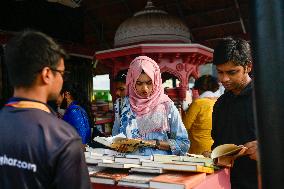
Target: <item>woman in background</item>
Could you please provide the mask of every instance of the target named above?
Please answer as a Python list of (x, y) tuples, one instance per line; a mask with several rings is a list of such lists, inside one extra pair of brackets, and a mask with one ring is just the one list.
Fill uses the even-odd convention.
[(141, 155), (164, 154), (184, 155), (188, 150), (189, 146), (189, 142), (187, 133), (177, 109), (172, 101), (168, 96), (164, 94), (164, 90), (162, 86), (162, 81), (159, 67), (155, 61), (146, 56), (139, 56), (132, 61), (128, 70), (126, 81), (127, 90), (123, 102), (121, 111), (117, 111), (119, 107), (115, 106), (115, 119), (112, 134), (115, 135), (122, 133), (128, 138), (140, 139), (143, 143), (152, 144), (151, 147), (141, 147), (134, 153)]
[(200, 96), (195, 100), (191, 104), (185, 116), (184, 121), (185, 126), (188, 131), (191, 144), (190, 148), (189, 153), (194, 154), (201, 154), (205, 151), (210, 151), (213, 143), (213, 139), (211, 138), (212, 122), (212, 116), (213, 108), (214, 104), (219, 96), (219, 93), (215, 92), (220, 88), (218, 82), (216, 78), (210, 75), (204, 75), (196, 80), (194, 85), (194, 89), (197, 90)]
[(93, 126), (94, 122), (95, 121), (91, 118), (93, 117), (91, 113), (90, 106), (88, 102), (88, 100), (85, 94), (78, 84), (76, 83), (64, 83), (62, 91), (63, 95), (63, 99), (61, 107), (62, 107), (66, 106), (66, 110), (63, 116), (63, 119), (75, 128), (82, 139), (82, 144), (86, 144), (90, 141), (91, 137), (91, 127)]

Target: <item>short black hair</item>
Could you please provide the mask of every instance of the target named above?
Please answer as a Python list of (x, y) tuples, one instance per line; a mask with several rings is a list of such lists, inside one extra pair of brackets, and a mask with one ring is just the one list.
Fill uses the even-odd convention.
[(230, 38), (225, 38), (220, 41), (214, 50), (213, 57), (213, 63), (214, 65), (218, 65), (226, 63), (231, 60), (234, 64), (239, 65), (244, 67), (245, 66), (252, 63), (252, 59), (250, 45), (247, 41), (239, 38), (233, 39), (235, 38), (228, 37)]
[(45, 67), (50, 67), (55, 69), (59, 62), (60, 58), (67, 58), (67, 55), (63, 49), (50, 37), (43, 33), (37, 31), (27, 30), (18, 34), (9, 41), (5, 47), (4, 51), (5, 63), (7, 66), (8, 74), (10, 83), (14, 87), (28, 87), (32, 86), (38, 73)]
[(219, 84), (217, 78), (210, 75), (204, 75), (195, 80), (194, 87), (192, 88), (198, 90), (209, 91), (216, 92), (219, 88)]
[(126, 83), (126, 78), (128, 70), (127, 69), (125, 70), (120, 70), (116, 76), (114, 80), (115, 82), (119, 82)]

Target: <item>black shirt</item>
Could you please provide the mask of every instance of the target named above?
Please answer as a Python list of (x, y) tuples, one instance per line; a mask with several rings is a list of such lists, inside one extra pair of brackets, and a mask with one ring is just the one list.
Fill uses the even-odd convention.
[[(256, 132), (254, 124), (254, 116), (252, 98), (252, 83), (250, 82), (243, 90), (239, 95), (235, 95), (229, 91), (222, 95), (217, 101), (214, 106), (213, 112), (212, 135), (214, 142), (212, 149), (219, 145), (224, 144), (232, 144), (241, 145), (251, 141), (256, 140)], [(245, 189), (257, 189), (257, 164), (255, 160), (251, 160), (248, 156), (244, 156), (239, 158), (235, 160), (233, 168), (231, 170), (231, 180), (232, 188)]]
[(81, 140), (74, 128), (67, 123), (59, 119), (53, 114), (39, 109), (31, 108), (20, 108), (5, 106), (0, 112), (0, 176), (0, 188), (27, 189), (47, 189), (57, 188), (80, 189), (90, 188), (91, 186), (83, 152)]

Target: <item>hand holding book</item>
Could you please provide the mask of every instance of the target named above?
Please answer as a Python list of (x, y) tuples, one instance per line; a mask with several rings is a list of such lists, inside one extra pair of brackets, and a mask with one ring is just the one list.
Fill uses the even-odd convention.
[(228, 167), (232, 167), (235, 159), (239, 157), (248, 154), (246, 153), (248, 149), (248, 148), (243, 145), (227, 144), (225, 144), (215, 147), (211, 153), (209, 152), (204, 152), (203, 155), (210, 156), (213, 160), (215, 165), (223, 166)]
[(247, 149), (245, 153), (245, 155), (248, 155), (251, 159), (256, 160), (258, 160), (258, 154), (257, 150), (258, 146), (258, 142), (255, 140), (256, 141), (252, 141), (245, 144), (244, 145)]
[(125, 138), (118, 141), (114, 144), (112, 145), (115, 150), (123, 153), (136, 151), (139, 147), (146, 147), (155, 148), (156, 146), (154, 142), (145, 140), (139, 139), (129, 139)]
[(94, 138), (94, 141), (99, 143), (107, 147), (115, 150), (122, 153), (133, 152), (137, 150), (137, 149), (141, 147), (155, 148), (164, 149), (160, 147), (162, 147), (167, 146), (162, 143), (161, 141), (161, 145), (157, 145), (157, 140), (145, 140), (139, 139), (125, 138), (127, 137), (123, 134), (121, 133), (117, 135), (110, 137), (99, 137), (99, 136)]

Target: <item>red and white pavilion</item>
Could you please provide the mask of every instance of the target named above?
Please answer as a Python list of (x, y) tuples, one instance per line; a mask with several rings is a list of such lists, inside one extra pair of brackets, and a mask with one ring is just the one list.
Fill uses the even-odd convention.
[[(188, 90), (189, 77), (197, 78), (199, 75), (198, 67), (212, 61), (213, 50), (200, 44), (195, 44), (191, 43), (189, 29), (183, 22), (176, 18), (171, 16), (166, 12), (155, 8), (150, 0), (142, 11), (138, 12), (132, 17), (128, 19), (121, 24), (116, 32), (114, 42), (115, 48), (96, 52), (95, 57), (99, 62), (110, 69), (110, 75), (113, 79), (118, 72), (128, 68), (130, 62), (136, 57), (140, 55), (145, 55), (150, 57), (158, 63), (162, 73), (166, 72), (176, 77), (180, 82), (179, 86), (169, 91), (168, 95), (175, 101), (180, 101), (184, 99), (186, 95), (186, 90)], [(112, 88), (113, 90), (113, 84), (111, 84)]]

